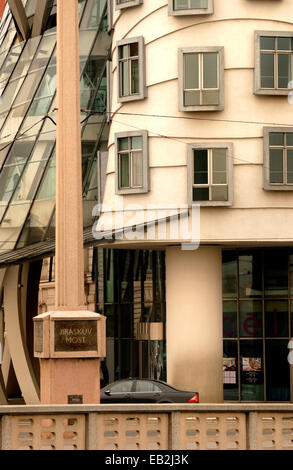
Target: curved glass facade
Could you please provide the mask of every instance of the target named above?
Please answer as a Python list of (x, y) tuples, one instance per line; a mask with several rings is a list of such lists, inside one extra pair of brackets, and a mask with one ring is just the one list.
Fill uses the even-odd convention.
[[(56, 2), (54, 2), (43, 34), (20, 42), (9, 8), (5, 8), (0, 27), (0, 254), (37, 242), (41, 242), (54, 237), (55, 183), (56, 101)], [(106, 110), (107, 106), (107, 64), (111, 43), (111, 37), (108, 33), (107, 8), (107, 0), (78, 0), (79, 6), (82, 140), (82, 166), (83, 182), (84, 228), (92, 225), (92, 208), (97, 202), (99, 195), (98, 166), (99, 152), (107, 151), (108, 129)], [(30, 26), (32, 25), (36, 4), (35, 0), (23, 1)]]

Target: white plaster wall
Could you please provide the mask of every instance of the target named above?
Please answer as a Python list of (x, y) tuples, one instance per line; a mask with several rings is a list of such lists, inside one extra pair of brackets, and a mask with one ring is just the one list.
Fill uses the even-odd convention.
[[(112, 118), (109, 142), (109, 154), (104, 202), (111, 205), (115, 195), (115, 159), (114, 136), (116, 132), (144, 129), (149, 131), (149, 156), (151, 189), (148, 194), (124, 196), (124, 204), (135, 203), (145, 207), (149, 204), (168, 203), (174, 204), (187, 203), (187, 144), (193, 142), (233, 142), (234, 201), (231, 208), (201, 208), (201, 239), (202, 243), (265, 242), (288, 243), (293, 229), (293, 191), (263, 191), (263, 127), (275, 125), (285, 126), (292, 125), (293, 105), (288, 104), (288, 96), (257, 96), (253, 94), (254, 64), (254, 30), (292, 31), (293, 22), (293, 0), (214, 0), (214, 14), (206, 16), (168, 17), (167, 0), (144, 0), (143, 5), (114, 12), (113, 58), (111, 68), (113, 87), (111, 101)], [(178, 47), (224, 46), (225, 90), (225, 110), (218, 112), (178, 112)], [(146, 83), (149, 95), (146, 99), (122, 104), (117, 102), (117, 56), (116, 41), (141, 35), (145, 38), (146, 50)]]

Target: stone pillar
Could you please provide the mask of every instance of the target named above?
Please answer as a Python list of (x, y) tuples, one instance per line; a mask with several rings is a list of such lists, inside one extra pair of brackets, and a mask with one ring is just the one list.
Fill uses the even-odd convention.
[(223, 401), (222, 359), (223, 355), (222, 336), (222, 277), (221, 248), (201, 246), (198, 250), (190, 251), (184, 251), (179, 247), (166, 248), (166, 302), (167, 306), (166, 325), (167, 355), (167, 379), (169, 383), (186, 390), (199, 392), (200, 403), (218, 403)]
[(41, 403), (100, 403), (100, 357), (105, 355), (104, 341), (96, 332), (105, 331), (99, 314), (87, 312), (85, 304), (83, 234), (81, 146), (80, 105), (79, 33), (78, 26), (78, 2), (74, 0), (57, 0), (57, 110), (56, 173), (56, 240), (55, 263), (55, 311), (43, 316), (35, 317), (35, 332), (34, 339), (35, 355), (40, 358), (41, 386)]

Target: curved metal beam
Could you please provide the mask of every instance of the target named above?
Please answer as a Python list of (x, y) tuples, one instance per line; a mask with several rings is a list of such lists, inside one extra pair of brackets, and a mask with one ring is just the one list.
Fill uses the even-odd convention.
[(4, 326), (2, 322), (1, 302), (2, 296), (2, 287), (5, 274), (6, 270), (2, 269), (1, 271), (0, 269), (0, 316), (1, 314), (0, 323), (0, 337), (1, 357), (0, 366), (1, 364), (0, 371), (0, 404), (7, 404), (6, 391), (5, 383), (2, 371), (2, 366), (4, 350), (4, 340), (3, 342), (4, 336)]
[(21, 276), (21, 266), (13, 266), (7, 269), (4, 280), (4, 306), (5, 318), (6, 336), (13, 365), (18, 382), (24, 399), (26, 404), (39, 404), (39, 388), (33, 370), (26, 344), (23, 318), (21, 310), (21, 303), (22, 305), (20, 288), (25, 295), (26, 291), (26, 285), (20, 286)]
[(23, 41), (24, 40), (28, 39), (30, 33), (30, 29), (28, 21), (25, 10), (23, 4), (21, 0), (7, 0), (15, 25), (16, 28), (18, 32), (21, 36)]

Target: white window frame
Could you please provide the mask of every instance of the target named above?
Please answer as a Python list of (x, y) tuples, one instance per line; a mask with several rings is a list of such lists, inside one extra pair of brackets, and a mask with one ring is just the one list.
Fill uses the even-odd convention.
[[(138, 131), (129, 131), (125, 132), (115, 133), (115, 188), (116, 194), (124, 195), (129, 194), (138, 194), (150, 192), (149, 162), (148, 147), (148, 131), (144, 130), (140, 130)], [(137, 136), (142, 137), (142, 187), (137, 187), (130, 185), (130, 187), (125, 187), (121, 188), (120, 183), (121, 170), (120, 169), (120, 160), (119, 155), (124, 152), (119, 152), (119, 139), (133, 137)], [(130, 149), (124, 153), (131, 153), (131, 149)], [(130, 172), (130, 179), (131, 177), (131, 170)]]
[(181, 9), (179, 10), (174, 8), (174, 0), (168, 0), (168, 15), (171, 16), (178, 16), (199, 15), (210, 15), (214, 13), (214, 9), (213, 0), (208, 0), (208, 7), (206, 8), (192, 8), (191, 5), (191, 0), (189, 0), (190, 7), (186, 9)]
[[(233, 202), (233, 145), (231, 142), (212, 142), (208, 143), (194, 143), (188, 144), (187, 178), (188, 200), (189, 207), (193, 204), (200, 204), (200, 206), (210, 206), (214, 207), (219, 206), (231, 206)], [(194, 150), (208, 150), (208, 159), (210, 162), (213, 149), (226, 149), (226, 184), (213, 184), (211, 180), (212, 176), (212, 168), (208, 165), (208, 183), (195, 185), (193, 181), (194, 175)], [(215, 200), (199, 201), (193, 200), (193, 188), (209, 188), (210, 193), (213, 186), (218, 187), (223, 186), (227, 186), (228, 196), (226, 201), (213, 201)]]
[[(280, 96), (289, 94), (292, 88), (278, 88), (278, 60), (277, 62), (278, 52), (276, 51), (268, 51), (268, 53), (274, 53), (275, 68), (274, 71), (274, 88), (261, 88), (261, 62), (260, 58), (261, 54), (260, 43), (260, 38), (264, 36), (267, 37), (272, 37), (276, 39), (278, 37), (289, 37), (293, 38), (293, 31), (255, 31), (255, 62), (254, 85), (254, 94), (261, 95), (278, 95)], [(288, 81), (292, 83), (293, 77), (293, 51), (291, 51), (291, 80)], [(284, 51), (287, 55), (289, 51)]]
[[(141, 35), (140, 37), (128, 38), (123, 40), (117, 41), (116, 45), (117, 49), (117, 66), (118, 88), (118, 93), (117, 102), (123, 102), (141, 100), (147, 97), (147, 93), (145, 67), (145, 50), (144, 39)], [(122, 80), (120, 68), (120, 64), (122, 61), (119, 57), (119, 51), (120, 47), (127, 45), (133, 44), (134, 43), (138, 43), (138, 62), (139, 84), (139, 92), (123, 96), (121, 92)], [(131, 75), (129, 71), (128, 77), (131, 82)]]
[(284, 183), (270, 183), (270, 147), (275, 147), (269, 145), (269, 137), (270, 133), (293, 133), (293, 127), (264, 127), (264, 146), (263, 148), (264, 154), (263, 185), (264, 190), (293, 191), (293, 183), (287, 183), (287, 145), (279, 146), (274, 146), (277, 148), (283, 148), (283, 179)]
[[(220, 111), (224, 109), (224, 102), (225, 98), (224, 91), (224, 47), (194, 47), (192, 48), (181, 48), (178, 50), (179, 56), (178, 60), (179, 66), (178, 78), (179, 104), (179, 111)], [(201, 96), (203, 91), (215, 90), (219, 90), (219, 104), (215, 105), (185, 105), (184, 100), (184, 92), (189, 90), (184, 88), (185, 81), (184, 68), (184, 56), (187, 54), (200, 54), (199, 67), (199, 88), (194, 90), (199, 91)], [(203, 53), (217, 53), (218, 55), (217, 68), (218, 84), (217, 88), (210, 89), (202, 87), (203, 79)]]

